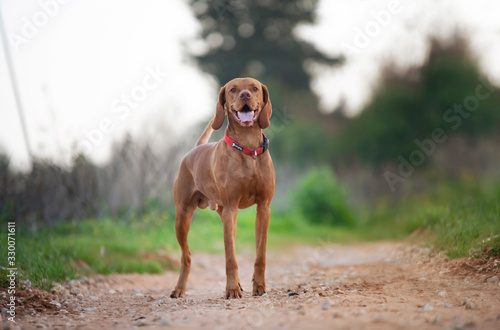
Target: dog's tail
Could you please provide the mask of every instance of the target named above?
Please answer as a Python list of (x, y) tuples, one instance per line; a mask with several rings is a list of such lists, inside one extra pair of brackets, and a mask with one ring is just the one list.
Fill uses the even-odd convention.
[(212, 124), (214, 119), (212, 119), (208, 124), (196, 144), (196, 146), (202, 145), (207, 143), (213, 131)]

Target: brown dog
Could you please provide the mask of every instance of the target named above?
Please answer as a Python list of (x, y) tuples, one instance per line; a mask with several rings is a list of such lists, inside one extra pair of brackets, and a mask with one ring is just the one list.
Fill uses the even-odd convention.
[[(266, 292), (265, 272), (267, 234), (270, 216), (270, 204), (274, 193), (275, 175), (271, 156), (267, 151), (268, 141), (261, 129), (269, 127), (272, 108), (267, 87), (253, 78), (238, 78), (230, 81), (220, 90), (215, 116), (208, 125), (194, 148), (182, 160), (178, 176), (174, 184), (174, 197), (176, 209), (176, 236), (182, 251), (180, 273), (177, 285), (170, 296), (176, 298), (184, 296), (191, 263), (191, 256), (188, 245), (187, 237), (192, 216), (197, 206), (204, 209), (208, 206), (218, 212), (223, 224), (227, 282), (226, 287), (226, 298), (241, 298), (243, 290), (240, 283), (235, 252), (235, 245), (238, 209), (247, 208), (257, 203), (257, 213), (255, 225), (256, 245), (256, 257), (253, 278), (253, 295), (261, 295)], [(215, 143), (207, 143), (212, 132), (221, 128), (224, 122), (226, 113), (228, 118), (228, 125), (225, 132), (225, 138)]]

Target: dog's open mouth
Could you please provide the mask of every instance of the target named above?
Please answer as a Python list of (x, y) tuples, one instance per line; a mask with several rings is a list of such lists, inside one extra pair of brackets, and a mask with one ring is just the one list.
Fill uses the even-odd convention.
[(257, 116), (257, 111), (255, 110), (251, 110), (249, 106), (245, 104), (243, 108), (239, 111), (234, 111), (233, 113), (235, 117), (239, 122), (246, 123), (254, 121)]

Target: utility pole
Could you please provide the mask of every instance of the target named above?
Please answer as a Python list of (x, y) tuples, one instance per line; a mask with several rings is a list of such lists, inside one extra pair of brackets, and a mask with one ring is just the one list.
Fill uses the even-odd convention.
[(29, 158), (30, 163), (30, 167), (33, 168), (34, 162), (33, 152), (32, 151), (29, 138), (26, 122), (19, 91), (18, 83), (17, 82), (14, 68), (10, 50), (10, 47), (3, 19), (2, 10), (2, 5), (0, 1), (0, 36), (2, 40), (8, 69), (14, 94), (19, 116), (24, 137), (25, 143)]

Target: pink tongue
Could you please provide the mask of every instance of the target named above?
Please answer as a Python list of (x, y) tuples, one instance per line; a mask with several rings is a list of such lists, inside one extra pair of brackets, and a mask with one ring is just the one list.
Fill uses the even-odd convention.
[(254, 115), (254, 111), (248, 111), (246, 112), (240, 111), (238, 114), (239, 117), (242, 122), (249, 122), (253, 120)]

